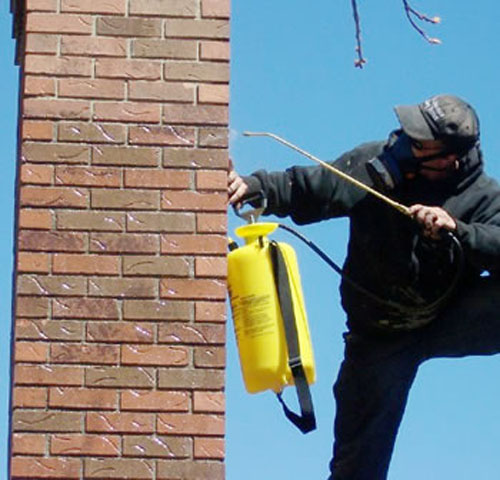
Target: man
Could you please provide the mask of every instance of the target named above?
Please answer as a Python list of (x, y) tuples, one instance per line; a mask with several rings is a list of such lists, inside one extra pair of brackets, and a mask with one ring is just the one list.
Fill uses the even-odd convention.
[(392, 133), (387, 141), (362, 144), (333, 162), (337, 168), (378, 189), (410, 208), (408, 217), (379, 199), (341, 179), (322, 167), (293, 167), (284, 172), (257, 171), (252, 176), (240, 177), (232, 168), (229, 174), (229, 202), (235, 204), (260, 189), (268, 199), (266, 213), (290, 217), (299, 225), (342, 216), (350, 217), (350, 235), (347, 257), (343, 268), (344, 276), (341, 286), (342, 304), (347, 314), (344, 358), (334, 389), (336, 401), (335, 438), (330, 480), (381, 480), (386, 478), (393, 447), (411, 386), (420, 363), (431, 358), (500, 353), (500, 280), (495, 276), (500, 270), (500, 186), (484, 174), (479, 139), (479, 122), (474, 109), (460, 98), (449, 95), (437, 95), (420, 104), (395, 108), (401, 128)]

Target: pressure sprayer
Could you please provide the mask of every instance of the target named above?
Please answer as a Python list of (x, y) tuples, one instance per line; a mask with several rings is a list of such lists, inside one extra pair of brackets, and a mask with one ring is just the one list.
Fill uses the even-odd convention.
[[(450, 232), (445, 232), (450, 238), (456, 254), (456, 274), (443, 294), (427, 304), (404, 304), (380, 297), (362, 286), (343, 272), (341, 268), (315, 244), (290, 227), (276, 223), (261, 223), (256, 221), (266, 207), (266, 200), (263, 195), (259, 197), (246, 198), (242, 204), (261, 205), (244, 213), (235, 207), (236, 214), (247, 221), (247, 225), (238, 227), (234, 232), (246, 242), (241, 248), (230, 238), (228, 260), (228, 286), (242, 373), (246, 389), (250, 394), (270, 389), (276, 393), (287, 417), (305, 434), (316, 428), (315, 416), (309, 387), (315, 380), (315, 370), (313, 354), (296, 256), (292, 247), (285, 243), (269, 240), (268, 236), (278, 228), (284, 229), (304, 242), (353, 287), (376, 303), (404, 316), (424, 317), (437, 311), (445, 304), (455, 290), (463, 269), (463, 253), (459, 240)], [(412, 217), (408, 208), (293, 144), (274, 134), (267, 132), (244, 132), (245, 136), (267, 136), (300, 153), (331, 171), (336, 175), (375, 196), (406, 216)], [(301, 416), (292, 412), (283, 401), (282, 392), (285, 387), (294, 384), (296, 388), (301, 412)]]

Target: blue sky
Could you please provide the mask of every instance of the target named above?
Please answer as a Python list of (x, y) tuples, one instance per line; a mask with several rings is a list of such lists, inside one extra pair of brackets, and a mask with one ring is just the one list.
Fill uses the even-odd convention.
[[(442, 46), (430, 46), (408, 25), (400, 2), (360, 1), (364, 53), (368, 62), (363, 70), (353, 68), (355, 40), (350, 1), (232, 0), (231, 154), (238, 169), (245, 174), (261, 167), (276, 171), (296, 163), (308, 164), (308, 160), (269, 140), (242, 138), (243, 130), (271, 130), (324, 159), (331, 159), (360, 142), (384, 138), (397, 124), (392, 108), (394, 104), (418, 102), (435, 93), (455, 93), (468, 99), (476, 108), (482, 121), (482, 142), (488, 173), (500, 179), (500, 137), (496, 131), (500, 114), (499, 73), (495, 50), (499, 43), (500, 4), (493, 0), (484, 0), (476, 5), (470, 2), (415, 0), (414, 7), (432, 16), (439, 15), (443, 20), (442, 25), (425, 27), (429, 33), (442, 39)], [(274, 237), (292, 244), (297, 249), (316, 360), (318, 379), (312, 390), (319, 424), (318, 430), (304, 437), (285, 420), (272, 393), (246, 394), (241, 379), (231, 320), (228, 324), (227, 385), (227, 479), (232, 480), (326, 478), (331, 449), (334, 408), (331, 390), (342, 356), (342, 339), (345, 317), (339, 305), (338, 278), (319, 259), (283, 233)], [(454, 360), (434, 360), (422, 366), (413, 389), (397, 443), (389, 476), (390, 480), (496, 479), (500, 468), (500, 415), (498, 411), (500, 357)], [(3, 333), (1, 337), (0, 430), (5, 440), (7, 431), (11, 271), (18, 70), (13, 64), (14, 44), (11, 38), (11, 18), (5, 1), (0, 12), (1, 52), (1, 135), (4, 169), (1, 178), (1, 307)], [(339, 220), (300, 228), (338, 261), (342, 263), (347, 241), (347, 221)], [(0, 441), (0, 471), (5, 471), (6, 441)], [(241, 223), (230, 212), (230, 229)], [(286, 395), (293, 404), (294, 392), (289, 388)]]

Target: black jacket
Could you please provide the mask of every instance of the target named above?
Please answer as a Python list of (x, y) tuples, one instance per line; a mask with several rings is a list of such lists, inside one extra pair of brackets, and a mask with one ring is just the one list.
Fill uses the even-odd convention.
[[(291, 217), (296, 224), (305, 224), (347, 215), (350, 219), (350, 236), (344, 272), (358, 284), (393, 304), (375, 300), (353, 287), (344, 278), (341, 285), (342, 303), (348, 315), (348, 325), (354, 330), (387, 330), (415, 328), (431, 321), (445, 305), (441, 300), (456, 277), (459, 252), (448, 239), (436, 243), (422, 238), (417, 223), (375, 197), (340, 178), (321, 166), (293, 167), (283, 172), (271, 173), (261, 170), (245, 178), (252, 192), (261, 188), (268, 200), (268, 206), (265, 213)], [(497, 182), (484, 174), (481, 151), (477, 145), (461, 161), (461, 169), (448, 181), (430, 182), (421, 177), (405, 181), (389, 194), (392, 198), (408, 206), (418, 203), (442, 207), (457, 220), (457, 236), (461, 243), (465, 261), (460, 283), (462, 287), (485, 271), (495, 274), (500, 271), (500, 188)], [(366, 162), (381, 153), (387, 142), (372, 142), (361, 145), (337, 159), (333, 165), (369, 185), (373, 185), (366, 169)], [(429, 303), (435, 306), (428, 310)]]

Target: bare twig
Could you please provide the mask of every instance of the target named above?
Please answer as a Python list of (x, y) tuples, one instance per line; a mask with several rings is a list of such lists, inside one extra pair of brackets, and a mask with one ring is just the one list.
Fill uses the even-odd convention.
[(366, 60), (363, 56), (362, 50), (361, 31), (360, 20), (358, 12), (357, 4), (357, 0), (351, 0), (356, 31), (356, 50), (358, 57), (355, 61), (355, 67), (362, 68), (364, 63), (365, 65)]

